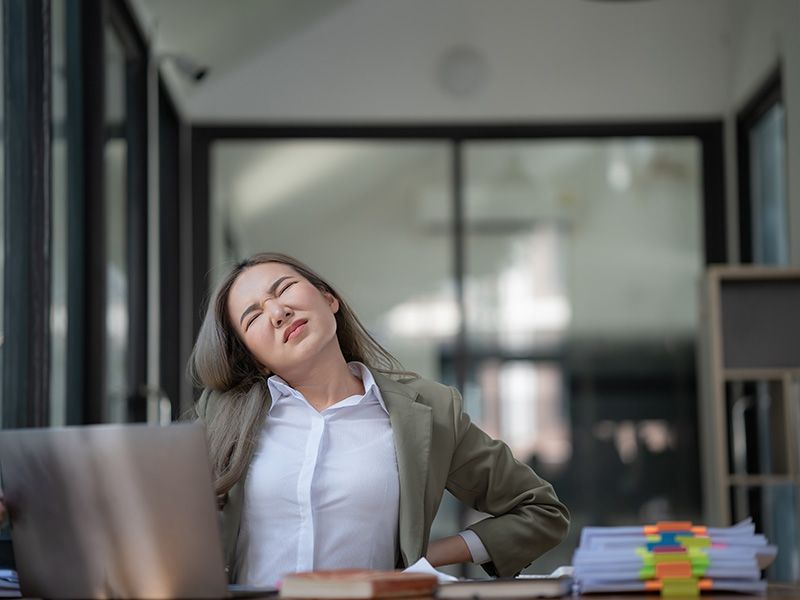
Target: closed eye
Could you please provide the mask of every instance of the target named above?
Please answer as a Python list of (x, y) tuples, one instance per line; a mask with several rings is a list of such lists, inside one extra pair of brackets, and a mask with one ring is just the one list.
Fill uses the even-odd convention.
[(245, 327), (245, 331), (247, 331), (254, 322), (260, 315), (260, 313), (256, 313), (248, 320)]
[(293, 281), (289, 283), (284, 287), (283, 287), (279, 294), (279, 295), (283, 295), (282, 294), (296, 283), (297, 282)]

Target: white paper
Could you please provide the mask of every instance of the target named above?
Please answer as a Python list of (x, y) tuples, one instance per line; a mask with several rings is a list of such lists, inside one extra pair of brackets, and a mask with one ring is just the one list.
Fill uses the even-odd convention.
[(425, 557), (422, 557), (416, 562), (404, 570), (404, 572), (421, 573), (433, 574), (436, 575), (439, 581), (456, 581), (458, 578), (437, 570), (429, 563)]

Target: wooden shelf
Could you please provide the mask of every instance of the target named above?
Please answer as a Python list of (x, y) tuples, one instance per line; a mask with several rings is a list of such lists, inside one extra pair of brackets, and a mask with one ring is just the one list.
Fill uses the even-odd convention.
[(787, 378), (800, 380), (800, 368), (795, 369), (724, 369), (722, 372), (722, 378), (726, 381), (747, 381), (768, 380), (781, 381)]
[[(710, 526), (728, 526), (750, 511), (766, 535), (781, 538), (789, 553), (800, 551), (798, 524), (800, 520), (800, 334), (797, 308), (800, 304), (800, 268), (712, 265), (706, 269), (701, 312), (700, 371), (703, 395), (700, 407), (705, 519)], [(787, 527), (776, 525), (781, 518)], [(782, 510), (782, 516), (773, 513)], [(753, 472), (760, 468), (766, 472)]]
[(759, 475), (751, 474), (745, 474), (741, 475), (729, 475), (727, 478), (729, 486), (767, 486), (790, 485), (800, 485), (800, 477), (794, 476), (787, 474)]

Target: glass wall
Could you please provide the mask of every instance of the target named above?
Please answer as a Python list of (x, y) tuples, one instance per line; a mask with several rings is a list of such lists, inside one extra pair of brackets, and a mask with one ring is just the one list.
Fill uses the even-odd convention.
[(787, 171), (785, 111), (782, 102), (777, 102), (754, 124), (749, 132), (750, 164), (750, 195), (752, 203), (752, 230), (753, 262), (760, 264), (786, 265), (788, 261)]
[(225, 262), (260, 251), (280, 251), (300, 259), (331, 280), (350, 302), (366, 326), (409, 369), (427, 377), (442, 378), (441, 346), (451, 345), (459, 323), (454, 294), (452, 242), (450, 236), (451, 209), (446, 201), (440, 205), (430, 198), (448, 190), (450, 151), (447, 143), (437, 142), (286, 141), (284, 142), (217, 142), (212, 148), (212, 213), (210, 219), (214, 275)]
[(469, 411), (487, 432), (508, 442), (518, 459), (529, 464), (552, 483), (573, 514), (572, 539), (539, 561), (538, 570), (569, 563), (570, 556), (558, 554), (576, 546), (581, 524), (643, 523), (679, 517), (700, 520), (699, 473), (678, 466), (697, 463), (694, 347), (698, 313), (697, 288), (703, 265), (701, 212), (700, 145), (695, 139), (639, 139), (470, 142), (465, 147), (465, 310), (469, 364), (465, 394)]
[[(148, 279), (147, 242), (147, 115), (144, 43), (125, 2), (107, 1), (85, 4), (56, 0), (43, 3), (1, 2), (6, 54), (3, 69), (12, 81), (0, 76), (0, 86), (15, 89), (0, 107), (3, 135), (0, 144), (0, 179), (7, 198), (22, 198), (0, 209), (0, 316), (0, 345), (6, 378), (0, 371), (1, 387), (9, 401), (1, 405), (5, 426), (34, 426), (145, 420), (146, 416), (147, 300)], [(7, 245), (18, 259), (6, 264), (3, 256)], [(38, 106), (43, 117), (38, 123), (28, 118)], [(38, 173), (33, 181), (24, 173)]]
[(107, 137), (105, 142), (104, 163), (106, 210), (107, 305), (106, 322), (106, 384), (108, 419), (112, 422), (125, 422), (126, 402), (129, 394), (128, 365), (130, 311), (129, 306), (128, 201), (128, 147), (126, 133), (127, 60), (124, 48), (115, 30), (107, 25), (105, 33), (106, 62), (105, 77), (105, 96)]
[[(448, 141), (216, 141), (211, 151), (211, 255), (214, 274), (226, 262), (262, 250), (282, 251), (302, 259), (336, 283), (374, 335), (412, 371), (462, 388), (467, 411), (487, 432), (508, 442), (519, 459), (529, 463), (552, 482), (573, 513), (573, 536), (586, 524), (616, 524), (671, 519), (700, 520), (699, 474), (697, 470), (695, 346), (697, 286), (703, 264), (700, 142), (692, 138), (468, 141), (455, 145)], [(434, 537), (454, 533), (482, 515), (465, 512), (452, 497), (446, 497), (433, 528)], [(529, 570), (542, 573), (571, 560), (574, 539), (537, 561)], [(465, 362), (463, 383), (458, 375), (460, 360)], [(453, 198), (463, 198), (458, 211)]]
[[(5, 325), (4, 320), (5, 309), (4, 305), (5, 291), (5, 206), (6, 199), (5, 194), (5, 145), (6, 132), (4, 111), (6, 104), (0, 100), (0, 124), (2, 124), (2, 135), (0, 135), (0, 190), (4, 190), (0, 197), (0, 427), (3, 427), (3, 388), (3, 366), (5, 362), (3, 356), (5, 347), (4, 340)], [(4, 48), (4, 42), (3, 38), (4, 32), (4, 18), (5, 2), (0, 0), (0, 48)], [(0, 62), (0, 98), (5, 98), (5, 66), (4, 62)]]
[(52, 147), (52, 186), (51, 193), (52, 209), (51, 238), (52, 257), (51, 274), (51, 316), (50, 421), (53, 426), (65, 425), (67, 410), (67, 313), (68, 251), (68, 193), (67, 92), (68, 81), (67, 70), (66, 0), (54, 0), (50, 2), (51, 20), (51, 33)]

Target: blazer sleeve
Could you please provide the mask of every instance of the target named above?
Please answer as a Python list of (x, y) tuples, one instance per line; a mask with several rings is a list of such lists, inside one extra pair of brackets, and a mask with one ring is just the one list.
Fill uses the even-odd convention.
[(568, 510), (559, 500), (551, 485), (540, 477), (528, 466), (515, 459), (510, 449), (504, 442), (493, 439), (471, 422), (470, 416), (463, 412), (460, 394), (452, 387), (455, 434), (455, 445), (446, 487), (455, 497), (469, 506), (490, 516), (468, 527), (479, 536), (492, 561), (481, 565), (491, 576), (513, 577), (534, 560), (563, 540), (568, 532), (569, 516)]

